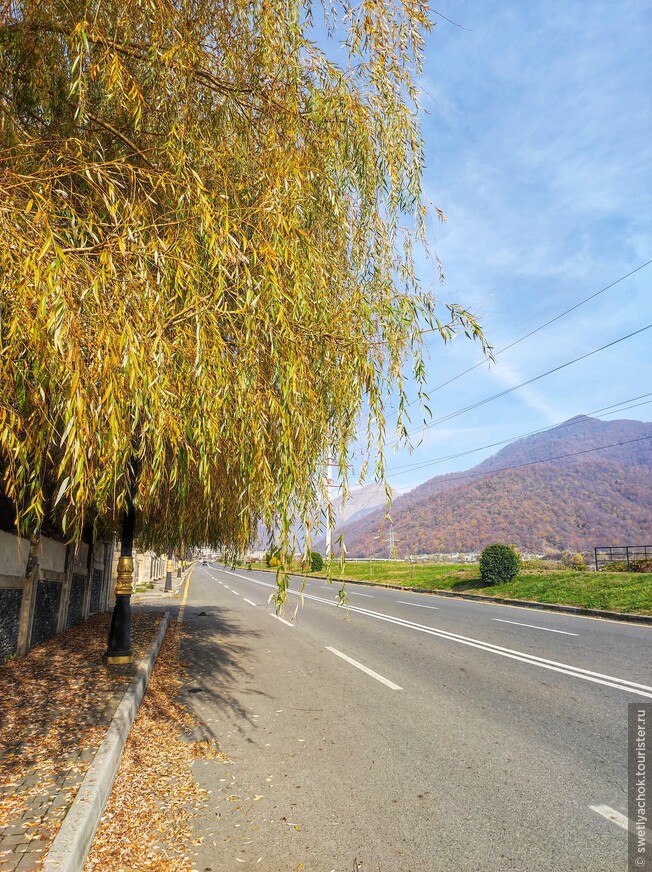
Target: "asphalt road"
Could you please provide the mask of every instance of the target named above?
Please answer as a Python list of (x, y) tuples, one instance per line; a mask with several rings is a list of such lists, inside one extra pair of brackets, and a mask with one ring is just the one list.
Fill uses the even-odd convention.
[(627, 822), (627, 704), (652, 701), (652, 627), (347, 584), (349, 613), (336, 606), (338, 586), (315, 579), (308, 581), (302, 605), (294, 592), (280, 621), (267, 601), (275, 586), (272, 573), (225, 570), (215, 564), (194, 569), (183, 621), (190, 629), (183, 653), (192, 674), (186, 697), (208, 733), (219, 739), (225, 761), (196, 761), (196, 776), (211, 798), (197, 818), (197, 870), (265, 870), (269, 872), (424, 872), (450, 870), (578, 872), (582, 870), (626, 870)]

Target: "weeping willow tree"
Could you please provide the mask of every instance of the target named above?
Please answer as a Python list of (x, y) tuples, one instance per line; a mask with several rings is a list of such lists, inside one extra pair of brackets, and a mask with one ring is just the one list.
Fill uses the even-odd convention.
[[(370, 453), (383, 446), (387, 397), (393, 393), (402, 409), (405, 373), (423, 377), (420, 331), (433, 328), (445, 339), (458, 329), (483, 339), (475, 319), (455, 304), (436, 310), (433, 296), (420, 288), (414, 274), (413, 245), (423, 237), (426, 214), (419, 189), (423, 158), (415, 98), (424, 34), (431, 26), (423, 0), (365, 0), (353, 7), (344, 1), (320, 10), (301, 0), (0, 0), (0, 469), (20, 530), (34, 536), (49, 517), (73, 540), (89, 522), (111, 526), (137, 511), (139, 537), (151, 546), (209, 543), (242, 551), (261, 522), (278, 527), (283, 546), (290, 543), (293, 519), (311, 518), (329, 455), (343, 471), (361, 409), (368, 413)], [(315, 42), (316, 13), (322, 37), (330, 29), (343, 46), (339, 65)]]

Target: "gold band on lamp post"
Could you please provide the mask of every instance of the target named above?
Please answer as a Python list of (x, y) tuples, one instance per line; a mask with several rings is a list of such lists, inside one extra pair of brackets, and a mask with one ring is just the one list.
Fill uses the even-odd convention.
[(172, 589), (172, 570), (173, 564), (172, 557), (173, 553), (172, 550), (172, 546), (168, 547), (167, 558), (166, 573), (164, 589), (165, 592), (170, 592)]
[(116, 603), (113, 614), (109, 642), (109, 649), (105, 656), (105, 662), (112, 665), (124, 665), (132, 662), (131, 641), (131, 620), (130, 603), (134, 574), (134, 562), (132, 556), (120, 556), (118, 560), (115, 590)]
[(124, 557), (120, 556), (118, 560), (117, 575), (115, 590), (115, 595), (132, 595), (134, 570), (134, 563), (132, 557)]

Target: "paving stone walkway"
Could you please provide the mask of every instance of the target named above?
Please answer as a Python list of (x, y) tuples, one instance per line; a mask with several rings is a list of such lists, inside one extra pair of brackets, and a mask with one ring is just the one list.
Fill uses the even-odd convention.
[[(107, 728), (135, 672), (135, 665), (107, 668), (102, 661), (110, 619), (109, 613), (93, 616), (34, 649), (25, 657), (13, 659), (0, 668), (0, 849), (0, 872), (32, 872), (38, 870), (104, 737)], [(135, 662), (139, 661), (149, 647), (162, 617), (158, 612), (139, 612), (137, 607), (133, 615), (133, 639)]]
[[(57, 761), (58, 767), (54, 772), (45, 774), (37, 768), (19, 781), (0, 787), (0, 801), (8, 796), (22, 799), (18, 813), (0, 828), (0, 872), (33, 872), (39, 868), (45, 852), (59, 827), (83, 779), (88, 765), (97, 751), (97, 747), (89, 747), (82, 751), (72, 750), (64, 755)], [(108, 725), (123, 695), (122, 691), (110, 698), (102, 712), (93, 711), (89, 716), (88, 723), (94, 726), (104, 726)]]

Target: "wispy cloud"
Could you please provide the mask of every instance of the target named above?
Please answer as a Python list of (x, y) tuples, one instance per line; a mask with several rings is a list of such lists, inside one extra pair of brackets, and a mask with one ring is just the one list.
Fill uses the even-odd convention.
[[(444, 264), (446, 283), (437, 296), (481, 310), (489, 338), (498, 349), (652, 257), (652, 170), (648, 148), (652, 137), (652, 66), (648, 62), (652, 28), (652, 7), (637, 0), (587, 0), (581, 4), (552, 0), (497, 5), (486, 0), (450, 0), (444, 13), (470, 30), (460, 30), (440, 20), (429, 43), (423, 80), (424, 130), (426, 145), (425, 195), (449, 216), (446, 225), (433, 224), (434, 245)], [(516, 418), (525, 430), (562, 420), (588, 408), (617, 399), (649, 378), (652, 362), (645, 336), (563, 371), (563, 375), (519, 390), (464, 417), (473, 433), (427, 432), (413, 460), (437, 450), (492, 441), (488, 433), (505, 434)], [(481, 367), (436, 394), (435, 401), (442, 415), (522, 381), (652, 321), (652, 268), (640, 273), (514, 349), (493, 368)], [(443, 351), (433, 339), (429, 385), (438, 386), (479, 361), (479, 349), (462, 339)], [(423, 263), (423, 283), (432, 284), (433, 274)]]

